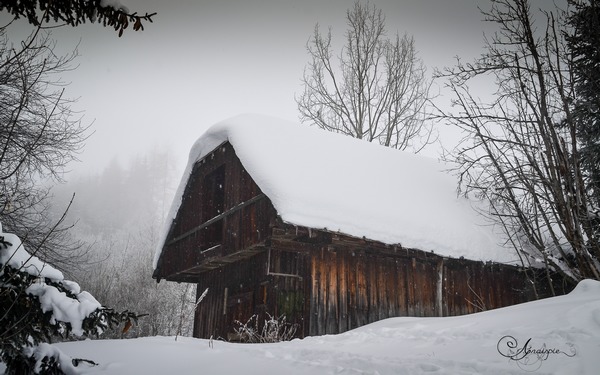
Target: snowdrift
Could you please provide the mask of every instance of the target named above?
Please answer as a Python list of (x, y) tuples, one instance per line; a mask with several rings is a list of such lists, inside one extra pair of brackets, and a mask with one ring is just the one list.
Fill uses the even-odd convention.
[(189, 338), (157, 337), (123, 340), (88, 341), (58, 344), (60, 348), (73, 357), (94, 359), (100, 365), (86, 368), (84, 373), (97, 374), (189, 374), (193, 373), (262, 375), (267, 374), (519, 374), (527, 373), (544, 374), (598, 374), (600, 367), (600, 281), (585, 280), (580, 283), (574, 291), (567, 295), (465, 316), (437, 318), (391, 318), (341, 334), (309, 338), (276, 344), (238, 344)]

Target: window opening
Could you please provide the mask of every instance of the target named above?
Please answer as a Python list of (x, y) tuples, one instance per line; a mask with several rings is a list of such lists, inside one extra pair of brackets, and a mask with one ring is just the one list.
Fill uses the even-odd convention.
[[(223, 165), (205, 176), (202, 187), (202, 208), (201, 212), (202, 222), (205, 223), (223, 213), (224, 209), (225, 195), (224, 191), (225, 181), (225, 166)], [(201, 250), (212, 248), (221, 244), (223, 240), (223, 220), (218, 220), (202, 229), (202, 239)]]

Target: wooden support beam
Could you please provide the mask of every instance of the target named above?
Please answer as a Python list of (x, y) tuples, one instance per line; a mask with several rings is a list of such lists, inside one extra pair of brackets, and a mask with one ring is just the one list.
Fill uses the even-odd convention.
[(246, 201), (239, 204), (225, 212), (214, 217), (198, 226), (195, 227), (179, 236), (176, 237), (169, 241), (166, 246), (172, 245), (186, 238), (204, 228), (236, 212), (237, 211), (266, 197), (263, 192), (256, 196)]

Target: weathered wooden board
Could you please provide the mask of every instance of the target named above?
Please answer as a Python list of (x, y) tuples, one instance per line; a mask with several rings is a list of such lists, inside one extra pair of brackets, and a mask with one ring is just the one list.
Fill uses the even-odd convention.
[(270, 235), (270, 224), (276, 216), (275, 210), (268, 199), (244, 169), (230, 144), (225, 143), (197, 163), (185, 189), (181, 206), (172, 225), (154, 275), (158, 279), (164, 278), (173, 281), (194, 282), (195, 275), (254, 254), (250, 249), (263, 243)]

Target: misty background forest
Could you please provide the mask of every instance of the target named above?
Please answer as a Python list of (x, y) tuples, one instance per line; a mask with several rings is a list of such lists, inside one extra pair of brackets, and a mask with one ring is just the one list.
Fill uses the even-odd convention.
[[(123, 162), (113, 159), (104, 170), (87, 175), (83, 174), (54, 187), (51, 213), (56, 221), (76, 193), (64, 223), (73, 227), (69, 230), (73, 241), (77, 242), (79, 260), (76, 266), (62, 270), (104, 304), (118, 310), (128, 310), (147, 315), (142, 318), (128, 330), (125, 337), (133, 337), (177, 334), (191, 336), (193, 312), (196, 290), (195, 285), (165, 282), (157, 283), (152, 278), (152, 263), (157, 241), (181, 173), (169, 150), (156, 146), (146, 153)], [(120, 329), (105, 333), (106, 337), (117, 338), (124, 337)]]

